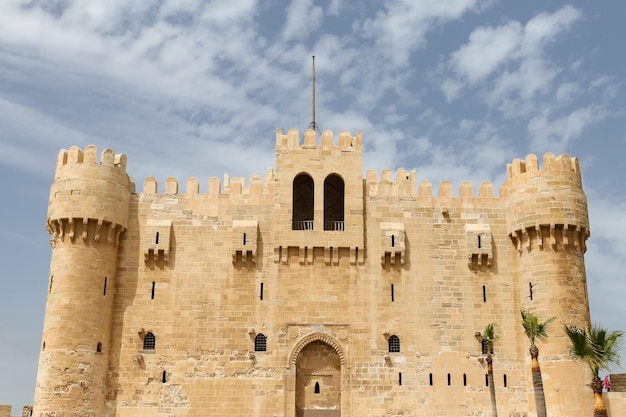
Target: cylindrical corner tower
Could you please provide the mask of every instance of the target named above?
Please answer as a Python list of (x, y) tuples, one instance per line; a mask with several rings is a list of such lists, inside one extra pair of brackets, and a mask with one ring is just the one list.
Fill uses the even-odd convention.
[(557, 318), (548, 330), (549, 339), (540, 346), (540, 358), (548, 415), (561, 416), (578, 416), (587, 413), (587, 397), (591, 401), (592, 396), (587, 391), (586, 384), (590, 379), (585, 367), (573, 362), (568, 353), (569, 341), (562, 330), (563, 324), (588, 326), (590, 319), (584, 259), (586, 239), (590, 236), (586, 195), (583, 190), (579, 163), (577, 159), (565, 154), (556, 158), (552, 153), (546, 153), (541, 170), (535, 155), (529, 155), (524, 162), (516, 158), (508, 168), (508, 182), (504, 185), (508, 190), (507, 206), (508, 210), (508, 231), (517, 250), (518, 280), (521, 308), (535, 312), (541, 319)]
[(111, 149), (104, 149), (98, 164), (95, 146), (88, 146), (84, 152), (76, 147), (61, 151), (58, 157), (55, 178), (50, 194), (47, 224), (51, 237), (52, 252), (46, 309), (34, 404), (34, 416), (104, 416), (106, 385), (111, 334), (112, 313), (119, 238), (121, 233), (126, 229), (132, 183), (126, 172), (126, 156), (122, 154), (115, 155)]

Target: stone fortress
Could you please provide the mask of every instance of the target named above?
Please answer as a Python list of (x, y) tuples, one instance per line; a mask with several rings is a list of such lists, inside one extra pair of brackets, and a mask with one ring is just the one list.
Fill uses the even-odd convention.
[(492, 183), (482, 183), (475, 194), (472, 184), (463, 181), (456, 196), (447, 180), (434, 193), (430, 181), (417, 182), (415, 172), (384, 170), (379, 177), (372, 169), (363, 177), (361, 134), (306, 131), (303, 136), (293, 129), (286, 134), (276, 131), (276, 166), (263, 177), (208, 179), (208, 191), (201, 193), (198, 178), (188, 178), (184, 193), (175, 178), (166, 179), (164, 189), (150, 176), (139, 193), (126, 171), (127, 157), (106, 148), (98, 159), (95, 146), (60, 151), (50, 195), (47, 226), (51, 236), (52, 252), (47, 302), (33, 412), (34, 417), (254, 416), (299, 417), (398, 416), (488, 416), (491, 408), (482, 332), (487, 324), (494, 323), (499, 336), (494, 348), (494, 383), (499, 416), (535, 416), (528, 344), (520, 320), (520, 309), (530, 309), (544, 318), (556, 316), (548, 342), (539, 345), (548, 416), (583, 417), (593, 409), (589, 370), (570, 359), (563, 323), (585, 326), (590, 322), (584, 260), (589, 224), (578, 159), (546, 153), (541, 164), (533, 154), (507, 165), (508, 179), (495, 195)]

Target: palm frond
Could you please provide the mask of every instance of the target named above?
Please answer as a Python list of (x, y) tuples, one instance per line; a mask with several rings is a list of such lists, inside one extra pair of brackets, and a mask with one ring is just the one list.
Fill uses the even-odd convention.
[(613, 365), (620, 365), (620, 359), (619, 352), (623, 344), (623, 337), (624, 335), (622, 331), (611, 331), (596, 323), (595, 323), (587, 329), (565, 325), (564, 330), (571, 342), (570, 353), (573, 358), (587, 363), (595, 377), (597, 377), (601, 369), (608, 370), (612, 369)]
[(531, 346), (535, 346), (535, 339), (544, 340), (547, 338), (547, 331), (548, 325), (556, 319), (556, 317), (552, 317), (542, 322), (537, 315), (527, 310), (521, 310), (522, 324), (524, 328), (525, 334), (528, 338), (530, 342)]
[(489, 347), (493, 347), (493, 345), (498, 338), (498, 336), (497, 332), (493, 323), (489, 323), (485, 328), (483, 332), (483, 338)]

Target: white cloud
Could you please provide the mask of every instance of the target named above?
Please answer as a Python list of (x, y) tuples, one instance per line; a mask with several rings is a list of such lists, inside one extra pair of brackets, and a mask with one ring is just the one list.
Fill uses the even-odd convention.
[(456, 72), (467, 79), (470, 84), (482, 80), (493, 72), (503, 63), (510, 59), (512, 54), (518, 49), (521, 39), (522, 27), (519, 22), (510, 22), (505, 25), (499, 26), (495, 28), (489, 27), (480, 27), (474, 30), (470, 35), (469, 42), (451, 55), (451, 63)]
[(446, 98), (449, 102), (457, 97), (460, 90), (466, 87), (477, 87), (483, 89), (486, 102), (492, 106), (497, 108), (509, 117), (525, 115), (535, 107), (534, 99), (539, 95), (543, 95), (549, 91), (555, 78), (560, 71), (545, 54), (545, 49), (554, 41), (557, 36), (568, 30), (581, 16), (581, 11), (570, 6), (565, 6), (553, 13), (541, 13), (533, 17), (524, 26), (518, 21), (512, 21), (496, 27), (482, 26), (473, 30), (469, 37), (469, 41), (449, 56), (448, 66), (456, 75), (453, 80), (448, 76), (441, 87)]
[(551, 115), (549, 110), (545, 110), (539, 115), (530, 120), (527, 127), (532, 139), (533, 148), (543, 151), (561, 152), (565, 150), (573, 139), (578, 138), (586, 127), (592, 123), (601, 120), (607, 116), (606, 111), (601, 108), (593, 106), (586, 106), (575, 110), (564, 116), (551, 119)]
[(323, 10), (321, 7), (314, 5), (313, 0), (292, 0), (287, 9), (287, 19), (283, 29), (283, 35), (286, 40), (296, 40), (305, 38), (309, 36), (318, 29), (322, 22), (323, 16)]
[(403, 66), (407, 64), (411, 52), (424, 45), (426, 40), (426, 34), (435, 27), (451, 20), (458, 20), (467, 12), (478, 9), (482, 5), (488, 4), (488, 1), (474, 0), (424, 0), (420, 1), (408, 0), (400, 0), (385, 3), (385, 10), (377, 13), (375, 18), (365, 19), (361, 29), (365, 38), (374, 38), (379, 50), (397, 66)]

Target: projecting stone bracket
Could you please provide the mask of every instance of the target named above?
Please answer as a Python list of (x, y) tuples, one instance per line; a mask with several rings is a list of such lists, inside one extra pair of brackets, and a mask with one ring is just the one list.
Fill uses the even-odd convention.
[(233, 220), (232, 237), (232, 262), (235, 263), (239, 261), (246, 263), (256, 263), (258, 235), (258, 222), (253, 220)]
[(484, 266), (491, 267), (493, 262), (493, 247), (491, 230), (489, 225), (485, 224), (467, 224), (466, 228), (467, 253), (468, 259), (468, 265), (470, 269), (478, 269)]
[(158, 261), (167, 263), (170, 253), (170, 245), (172, 230), (172, 220), (166, 220), (148, 219), (146, 225), (144, 237), (144, 255), (146, 263), (153, 261), (158, 262)]
[(381, 223), (380, 228), (381, 265), (396, 264), (404, 265), (405, 261), (406, 250), (405, 239), (405, 226), (401, 223)]

